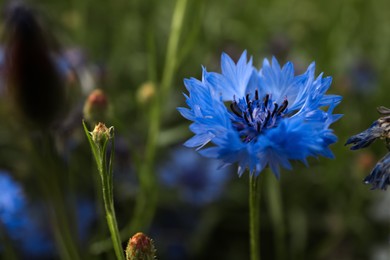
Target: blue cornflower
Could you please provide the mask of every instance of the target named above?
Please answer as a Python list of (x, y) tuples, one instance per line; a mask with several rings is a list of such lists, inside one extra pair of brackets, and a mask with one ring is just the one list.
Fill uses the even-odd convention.
[(203, 205), (215, 201), (221, 194), (229, 176), (226, 172), (226, 169), (222, 169), (216, 170), (219, 162), (212, 160), (207, 161), (192, 150), (185, 148), (179, 148), (172, 151), (170, 158), (162, 168), (161, 167), (160, 175), (162, 183), (168, 187), (173, 188), (177, 188), (181, 196), (180, 197), (183, 201), (198, 205)]
[[(314, 76), (315, 66), (313, 62), (302, 75), (294, 75), (294, 65), (290, 62), (281, 67), (274, 57), (271, 64), (266, 58), (260, 71), (252, 66), (252, 57), (248, 62), (246, 50), (236, 64), (228, 55), (222, 54), (221, 63), (222, 73), (207, 72), (204, 67), (201, 81), (194, 78), (186, 79), (184, 83), (190, 95), (185, 95), (188, 108), (178, 108), (179, 112), (187, 119), (193, 121), (189, 129), (196, 134), (184, 144), (189, 147), (196, 147), (205, 157), (218, 158), (225, 165), (238, 163), (238, 173), (240, 177), (246, 169), (257, 176), (266, 166), (270, 166), (275, 175), (279, 177), (280, 166), (291, 170), (290, 160), (299, 160), (307, 164), (306, 157), (323, 155), (332, 159), (333, 155), (328, 146), (338, 140), (329, 126), (342, 116), (332, 113), (334, 108), (341, 100), (340, 96), (325, 94), (331, 84), (331, 77)], [(212, 147), (202, 148), (209, 143), (213, 143)], [(319, 109), (327, 106), (327, 110)]]
[[(369, 128), (362, 132), (349, 138), (346, 143), (346, 145), (352, 144), (351, 150), (355, 150), (367, 147), (377, 139), (385, 139), (387, 148), (390, 152), (390, 109), (383, 107), (379, 107), (378, 111), (382, 116), (377, 120), (373, 122)], [(363, 180), (367, 184), (372, 184), (372, 189), (379, 189), (386, 190), (388, 185), (390, 185), (390, 153), (389, 153), (380, 160), (370, 174)]]

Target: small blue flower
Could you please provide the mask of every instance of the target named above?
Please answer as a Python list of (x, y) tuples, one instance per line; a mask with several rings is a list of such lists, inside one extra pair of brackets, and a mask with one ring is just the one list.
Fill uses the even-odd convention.
[[(236, 64), (228, 55), (223, 54), (221, 60), (222, 73), (207, 72), (204, 67), (201, 81), (194, 78), (184, 80), (189, 95), (185, 95), (188, 108), (178, 108), (182, 116), (194, 122), (189, 127), (195, 135), (184, 144), (189, 147), (195, 147), (206, 157), (217, 158), (225, 165), (238, 163), (238, 173), (240, 177), (246, 169), (257, 176), (266, 166), (270, 166), (275, 175), (279, 177), (280, 166), (291, 170), (290, 160), (299, 160), (307, 164), (306, 158), (310, 156), (323, 156), (331, 158), (334, 156), (328, 146), (336, 142), (337, 138), (329, 127), (334, 122), (342, 115), (332, 114), (334, 107), (342, 101), (340, 96), (325, 94), (331, 83), (331, 77), (314, 76), (315, 64), (311, 64), (303, 75), (294, 75), (294, 65), (290, 62), (281, 67), (274, 57), (271, 64), (266, 58), (260, 71), (252, 66), (252, 57), (248, 62), (246, 50)], [(204, 148), (209, 143), (214, 144), (210, 147)], [(327, 106), (327, 110), (319, 109)]]
[[(390, 109), (384, 107), (380, 107), (376, 110), (383, 116), (374, 122), (369, 128), (362, 132), (349, 138), (345, 145), (353, 144), (350, 149), (355, 150), (367, 147), (377, 139), (384, 139), (386, 143), (387, 149), (390, 151)], [(390, 185), (390, 153), (388, 153), (385, 157), (380, 160), (370, 174), (363, 180), (367, 184), (372, 184), (372, 189), (379, 189), (386, 190), (388, 185)]]
[(225, 169), (216, 170), (218, 165), (217, 161), (210, 160), (206, 160), (190, 149), (184, 148), (180, 148), (173, 151), (170, 158), (171, 158), (162, 168), (160, 173), (161, 181), (168, 187), (178, 189), (182, 199), (187, 202), (197, 205), (201, 205), (213, 202), (220, 196), (229, 177)]

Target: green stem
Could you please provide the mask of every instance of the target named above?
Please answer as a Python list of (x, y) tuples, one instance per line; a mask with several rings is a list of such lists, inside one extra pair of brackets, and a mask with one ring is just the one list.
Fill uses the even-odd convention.
[(251, 260), (260, 260), (260, 247), (259, 224), (259, 206), (260, 194), (258, 190), (259, 177), (251, 174), (249, 178), (249, 218), (250, 248), (250, 252)]
[[(101, 181), (102, 192), (106, 215), (106, 219), (111, 237), (111, 242), (118, 260), (124, 260), (125, 258), (117, 223), (115, 213), (113, 194), (113, 184), (112, 180), (113, 176), (113, 164), (115, 151), (114, 132), (113, 127), (107, 128), (103, 125), (99, 125), (90, 133), (85, 123), (83, 121), (83, 128), (89, 143), (96, 162)], [(109, 161), (107, 164), (107, 145), (110, 140), (111, 144), (111, 148)]]
[[(125, 259), (124, 256), (124, 251), (123, 251), (117, 223), (115, 213), (113, 202), (113, 198), (112, 194), (110, 190), (107, 186), (109, 185), (108, 177), (102, 176), (103, 192), (103, 197), (105, 208), (106, 214), (106, 218), (111, 237), (112, 242), (117, 259), (121, 259), (119, 260)], [(104, 173), (102, 174), (106, 174), (108, 173)]]
[(169, 91), (170, 87), (171, 87), (172, 83), (173, 76), (177, 67), (178, 60), (177, 57), (179, 42), (182, 30), (185, 11), (186, 10), (187, 0), (177, 0), (172, 19), (170, 36), (168, 42), (167, 50), (167, 54), (164, 67), (164, 71), (161, 84), (162, 99), (164, 100)]
[(111, 143), (112, 144), (109, 163), (107, 166), (106, 149), (106, 143), (100, 151), (101, 165), (98, 167), (101, 178), (102, 184), (103, 200), (105, 208), (106, 214), (106, 218), (111, 237), (112, 242), (116, 256), (118, 260), (124, 260), (125, 258), (117, 223), (116, 218), (114, 206), (113, 193), (113, 185), (112, 181), (113, 169), (112, 165), (114, 157), (115, 150), (114, 143), (114, 139), (112, 136)]
[[(158, 198), (158, 191), (156, 177), (153, 169), (160, 131), (161, 125), (161, 114), (167, 97), (172, 86), (173, 76), (178, 65), (178, 48), (184, 22), (184, 16), (187, 4), (187, 0), (177, 0), (173, 14), (170, 36), (168, 41), (165, 64), (159, 91), (155, 96), (149, 114), (149, 123), (147, 140), (145, 152), (145, 158), (142, 164), (139, 168), (139, 174), (140, 190), (137, 196), (133, 215), (129, 224), (122, 230), (120, 235), (123, 240), (128, 239), (129, 235), (148, 227), (154, 215)], [(105, 240), (92, 244), (91, 251), (96, 254), (106, 251), (112, 246)], [(155, 75), (154, 71), (151, 75)], [(153, 45), (149, 45), (153, 48)]]
[(155, 98), (149, 114), (150, 121), (145, 154), (145, 160), (141, 166), (139, 172), (141, 190), (138, 195), (133, 217), (129, 227), (131, 233), (135, 232), (148, 226), (153, 217), (157, 200), (157, 195), (156, 180), (153, 169), (159, 134), (161, 126), (161, 112), (166, 99), (172, 85), (173, 76), (177, 67), (177, 51), (182, 30), (183, 23), (187, 0), (177, 0), (172, 19), (170, 36), (168, 41), (167, 52), (162, 79), (159, 91)]
[(281, 193), (280, 186), (272, 173), (270, 172), (267, 177), (267, 187), (268, 193), (267, 198), (271, 216), (270, 216), (272, 221), (274, 233), (274, 241), (275, 253), (276, 259), (282, 260), (285, 259), (285, 228), (283, 216), (283, 211)]

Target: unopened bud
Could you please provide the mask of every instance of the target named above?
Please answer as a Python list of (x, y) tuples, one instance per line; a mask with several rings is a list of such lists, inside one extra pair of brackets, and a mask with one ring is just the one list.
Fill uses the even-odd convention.
[(156, 259), (155, 254), (156, 250), (154, 246), (153, 240), (148, 237), (144, 234), (140, 232), (138, 233), (137, 233), (129, 240), (128, 245), (126, 249), (126, 259), (129, 260), (149, 260)]
[(107, 97), (104, 92), (100, 89), (96, 89), (91, 92), (86, 101), (84, 105), (83, 111), (84, 117), (88, 122), (95, 123), (101, 121), (105, 121), (106, 117), (107, 117), (108, 105), (108, 101)]
[(12, 1), (6, 12), (5, 35), (5, 67), (6, 83), (10, 96), (10, 100), (13, 101), (15, 107), (22, 117), (41, 127), (50, 126), (55, 122), (60, 120), (65, 104), (65, 90), (64, 85), (55, 61), (55, 50), (52, 37), (40, 20), (38, 14), (29, 7), (18, 1)]
[(137, 98), (138, 102), (142, 104), (146, 103), (155, 95), (155, 91), (156, 91), (154, 83), (150, 82), (146, 82), (140, 86), (137, 92)]
[(93, 142), (100, 147), (102, 147), (106, 142), (112, 138), (112, 133), (113, 127), (107, 128), (104, 123), (99, 122), (91, 133)]

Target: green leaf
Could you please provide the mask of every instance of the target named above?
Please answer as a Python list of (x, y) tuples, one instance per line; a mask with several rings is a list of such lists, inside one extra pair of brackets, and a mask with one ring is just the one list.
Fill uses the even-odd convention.
[(99, 149), (95, 143), (93, 142), (91, 134), (89, 130), (88, 130), (84, 120), (82, 122), (85, 134), (88, 140), (93, 154), (98, 168), (99, 172), (103, 169), (102, 166), (102, 160), (101, 155)]

